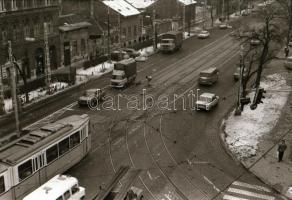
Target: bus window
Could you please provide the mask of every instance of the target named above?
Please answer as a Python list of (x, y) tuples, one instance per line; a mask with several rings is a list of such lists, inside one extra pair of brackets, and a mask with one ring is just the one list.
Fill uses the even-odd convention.
[(46, 153), (47, 163), (49, 163), (58, 158), (58, 147), (59, 146), (55, 145), (46, 150)]
[(4, 192), (5, 192), (5, 187), (4, 176), (0, 176), (0, 194)]
[(69, 199), (71, 195), (70, 196), (70, 191), (66, 191), (64, 194), (64, 200), (68, 200)]
[(60, 142), (59, 143), (59, 154), (60, 156), (67, 152), (69, 149), (69, 138), (67, 138), (65, 139)]
[(33, 161), (29, 160), (24, 163), (20, 165), (19, 165), (18, 169), (19, 179), (20, 181), (26, 178), (32, 174), (32, 162)]
[(74, 133), (74, 134), (70, 136), (70, 148), (72, 148), (79, 144), (80, 142), (80, 136), (79, 132), (78, 132)]
[(78, 185), (75, 185), (71, 188), (72, 194), (73, 195), (78, 192), (79, 192), (79, 188)]

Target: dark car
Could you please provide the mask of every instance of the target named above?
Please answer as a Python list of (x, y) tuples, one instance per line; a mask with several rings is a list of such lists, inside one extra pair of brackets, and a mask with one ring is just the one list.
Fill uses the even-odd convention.
[(133, 58), (137, 57), (141, 55), (140, 52), (136, 51), (135, 49), (129, 48), (124, 48), (121, 50), (125, 52), (132, 58)]
[(89, 89), (85, 91), (82, 96), (79, 97), (78, 101), (78, 105), (81, 106), (93, 106), (98, 104), (98, 102), (102, 101), (104, 99), (105, 93), (103, 90), (99, 89)]

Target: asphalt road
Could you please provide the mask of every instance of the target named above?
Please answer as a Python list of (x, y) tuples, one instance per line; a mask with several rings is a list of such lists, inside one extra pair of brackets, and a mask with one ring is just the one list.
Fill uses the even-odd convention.
[[(184, 41), (183, 49), (171, 55), (155, 54), (146, 62), (138, 65), (139, 74), (137, 79), (142, 83), (123, 90), (106, 89), (107, 95), (115, 99), (112, 105), (108, 102), (105, 106), (113, 108), (107, 110), (101, 107), (93, 110), (86, 107), (80, 108), (72, 102), (76, 101), (81, 92), (69, 94), (59, 101), (48, 105), (39, 112), (28, 114), (21, 124), (25, 125), (58, 110), (52, 117), (61, 117), (73, 114), (88, 113), (91, 119), (92, 149), (89, 155), (77, 165), (68, 171), (69, 174), (78, 178), (81, 185), (86, 188), (87, 199), (91, 199), (102, 188), (106, 185), (120, 166), (125, 165), (142, 170), (135, 185), (143, 190), (144, 199), (172, 199), (231, 199), (237, 197), (243, 199), (280, 199), (274, 192), (230, 157), (225, 151), (220, 141), (220, 127), (221, 120), (230, 110), (234, 104), (237, 90), (232, 76), (238, 59), (239, 46), (237, 41), (228, 36), (229, 30), (223, 30), (213, 29), (209, 39), (201, 40), (194, 37)], [(220, 103), (215, 109), (209, 112), (199, 112), (192, 110), (190, 98), (185, 98), (185, 102), (181, 99), (174, 103), (173, 98), (174, 94), (187, 96), (192, 90), (195, 94), (198, 89), (215, 93), (220, 96)], [(200, 70), (216, 66), (220, 71), (220, 77), (218, 83), (211, 87), (200, 87), (196, 84)], [(149, 102), (143, 102), (143, 90), (157, 102), (162, 97), (168, 98), (168, 104), (159, 104), (170, 109), (160, 109), (156, 106), (143, 111), (143, 104), (150, 106)], [(110, 75), (106, 75), (83, 88), (99, 88), (106, 87), (109, 83)], [(133, 98), (138, 99), (136, 105), (138, 109), (129, 110), (129, 100)], [(153, 79), (149, 88), (145, 79), (145, 75), (151, 75)], [(8, 124), (0, 130), (4, 132), (13, 128), (13, 124)]]

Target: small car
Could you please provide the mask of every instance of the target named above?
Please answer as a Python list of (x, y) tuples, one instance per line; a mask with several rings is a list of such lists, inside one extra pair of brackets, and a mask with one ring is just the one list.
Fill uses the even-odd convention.
[(103, 90), (99, 89), (89, 89), (85, 91), (82, 96), (79, 97), (78, 101), (78, 105), (81, 106), (94, 106), (96, 105), (103, 100), (105, 96), (105, 92)]
[(247, 10), (243, 10), (241, 14), (243, 16), (248, 16), (249, 14), (249, 12)]
[(260, 40), (256, 39), (257, 38), (252, 38), (250, 41), (250, 45), (254, 46), (258, 46), (260, 44)]
[(204, 110), (208, 111), (212, 109), (212, 108), (218, 104), (219, 100), (219, 96), (214, 95), (216, 94), (208, 93), (202, 93), (198, 98), (198, 99), (195, 104), (196, 105), (196, 109), (199, 110), (203, 109)]
[(130, 57), (127, 53), (127, 52), (120, 50), (115, 50), (111, 52), (111, 59), (115, 61), (120, 61), (124, 59), (128, 59)]
[(204, 30), (200, 32), (197, 36), (198, 38), (203, 39), (207, 38), (211, 35), (210, 34), (208, 31)]
[(288, 56), (290, 57), (287, 57), (284, 63), (284, 65), (287, 69), (292, 70), (292, 56)]
[(122, 51), (126, 52), (129, 56), (131, 58), (135, 58), (141, 55), (142, 54), (134, 49), (130, 48), (123, 48)]
[(198, 81), (200, 85), (212, 85), (218, 81), (219, 75), (219, 70), (215, 67), (211, 67), (213, 68), (209, 68), (204, 70), (200, 72)]
[[(235, 81), (238, 81), (240, 78), (240, 67), (237, 67), (236, 70), (233, 75)], [(247, 74), (247, 71), (245, 67), (243, 73), (243, 78), (246, 78)]]
[(227, 29), (228, 27), (229, 26), (225, 23), (221, 23), (220, 25), (219, 23), (219, 29)]

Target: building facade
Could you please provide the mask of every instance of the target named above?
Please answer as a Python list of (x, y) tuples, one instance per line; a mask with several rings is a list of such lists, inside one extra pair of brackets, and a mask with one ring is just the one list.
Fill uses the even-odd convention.
[(28, 82), (44, 76), (45, 68), (44, 23), (47, 23), (47, 34), (49, 43), (48, 44), (49, 48), (50, 66), (53, 71), (60, 66), (60, 43), (59, 34), (57, 26), (57, 21), (59, 13), (59, 0), (0, 0), (0, 64), (2, 73), (1, 74), (4, 79), (4, 84), (6, 78), (4, 66), (3, 66), (8, 60), (8, 41), (11, 41), (13, 55), (26, 77)]

